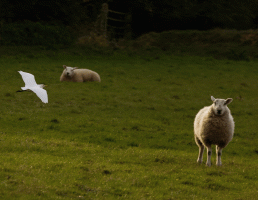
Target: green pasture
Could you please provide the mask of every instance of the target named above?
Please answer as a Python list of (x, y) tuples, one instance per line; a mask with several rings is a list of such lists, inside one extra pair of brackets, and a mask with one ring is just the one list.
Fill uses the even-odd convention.
[[(114, 199), (155, 199), (159, 200), (180, 199), (258, 199), (258, 134), (258, 100), (258, 61), (248, 61), (217, 60), (209, 57), (195, 57), (153, 53), (143, 54), (116, 52), (102, 54), (80, 51), (39, 52), (27, 50), (24, 54), (12, 54), (1, 51), (0, 103), (1, 107), (0, 126), (0, 199), (7, 199)], [(211, 94), (216, 98), (234, 98), (229, 106), (235, 121), (235, 136), (222, 153), (222, 167), (215, 166), (215, 149), (213, 146), (212, 167), (197, 164), (198, 149), (193, 136), (193, 124), (194, 118), (199, 109), (212, 103), (210, 99)], [(102, 83), (76, 83), (60, 82), (59, 78), (63, 70), (62, 65), (91, 69), (98, 72), (102, 78)], [(24, 84), (18, 70), (34, 74), (37, 82), (46, 84), (50, 103), (45, 104), (32, 92), (16, 93)], [(206, 163), (206, 154), (203, 159)]]

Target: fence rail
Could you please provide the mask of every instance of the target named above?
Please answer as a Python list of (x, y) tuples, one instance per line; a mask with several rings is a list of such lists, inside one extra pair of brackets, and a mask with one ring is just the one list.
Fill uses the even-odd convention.
[(111, 10), (108, 11), (110, 12), (118, 14), (125, 15), (127, 14), (125, 13), (119, 12)]
[(126, 22), (126, 20), (122, 20), (109, 17), (107, 19), (114, 21), (122, 22)]

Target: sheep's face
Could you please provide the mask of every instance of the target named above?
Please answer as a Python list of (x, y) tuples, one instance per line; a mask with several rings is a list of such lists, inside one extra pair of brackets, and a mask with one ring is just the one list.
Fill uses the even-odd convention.
[(63, 65), (63, 67), (65, 70), (65, 75), (69, 77), (72, 77), (74, 74), (74, 70), (78, 68), (76, 67), (71, 67)]
[(213, 102), (212, 107), (215, 114), (216, 115), (222, 115), (226, 112), (224, 111), (227, 111), (227, 105), (231, 103), (234, 100), (231, 98), (229, 98), (225, 100), (226, 99), (215, 99), (212, 95), (211, 99)]

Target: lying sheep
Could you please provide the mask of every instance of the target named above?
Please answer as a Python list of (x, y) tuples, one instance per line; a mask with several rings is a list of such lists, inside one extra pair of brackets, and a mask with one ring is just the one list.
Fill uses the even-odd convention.
[(63, 66), (64, 69), (59, 81), (79, 82), (95, 81), (100, 82), (101, 82), (101, 80), (99, 74), (91, 70), (87, 69), (79, 69), (76, 67), (71, 67), (64, 65)]
[(198, 163), (202, 163), (203, 153), (205, 146), (207, 149), (207, 160), (206, 165), (211, 167), (211, 157), (212, 151), (211, 144), (216, 145), (216, 150), (217, 156), (216, 163), (217, 167), (222, 165), (221, 161), (222, 149), (226, 147), (228, 143), (232, 140), (234, 132), (234, 123), (233, 118), (229, 109), (227, 105), (231, 103), (234, 100), (231, 98), (225, 99), (216, 99), (212, 96), (210, 97), (213, 102), (212, 106), (205, 107), (199, 111), (195, 118), (194, 125), (194, 134), (196, 143), (199, 147), (199, 155), (197, 161)]

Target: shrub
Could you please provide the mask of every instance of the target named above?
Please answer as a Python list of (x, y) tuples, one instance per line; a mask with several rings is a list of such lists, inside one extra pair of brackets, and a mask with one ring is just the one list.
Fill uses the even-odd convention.
[(93, 32), (90, 32), (90, 34), (86, 36), (84, 36), (79, 38), (77, 43), (80, 45), (90, 46), (97, 47), (108, 47), (109, 45), (109, 43), (106, 37), (102, 35), (99, 35)]
[(71, 33), (68, 29), (67, 27), (61, 26), (48, 25), (40, 23), (41, 22), (34, 22), (26, 21), (28, 22), (18, 23), (14, 23), (6, 24), (2, 25), (1, 30), (2, 28), (1, 32), (0, 43), (3, 45), (13, 45), (18, 46), (22, 45), (31, 46), (36, 46), (40, 45), (49, 47), (59, 45), (68, 45), (72, 43), (73, 41), (73, 37)]

